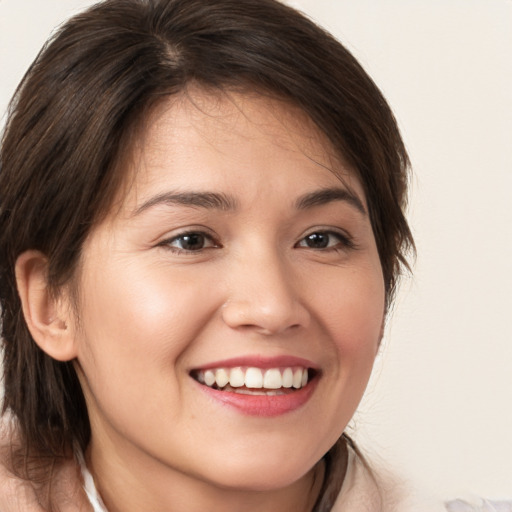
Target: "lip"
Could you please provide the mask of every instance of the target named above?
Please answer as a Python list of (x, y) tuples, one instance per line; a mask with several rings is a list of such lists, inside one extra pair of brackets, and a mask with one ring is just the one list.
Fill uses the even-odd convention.
[(193, 369), (197, 371), (218, 368), (249, 367), (257, 367), (263, 369), (282, 367), (303, 367), (314, 370), (315, 375), (304, 387), (293, 392), (281, 395), (251, 395), (219, 390), (200, 383), (191, 377), (191, 379), (198, 388), (200, 392), (204, 393), (207, 397), (223, 406), (229, 407), (245, 415), (260, 417), (274, 417), (290, 413), (304, 406), (314, 393), (320, 377), (318, 366), (305, 359), (292, 356), (265, 357), (259, 356), (243, 356), (209, 363)]
[(309, 368), (318, 372), (318, 366), (309, 360), (298, 357), (285, 355), (273, 357), (265, 357), (258, 355), (253, 356), (244, 356), (211, 362), (191, 369), (191, 371), (198, 371), (219, 368), (250, 367), (255, 367), (263, 369), (282, 367), (300, 367)]
[(193, 379), (193, 381), (199, 388), (204, 393), (210, 398), (218, 402), (223, 405), (236, 409), (242, 413), (250, 416), (269, 417), (279, 416), (297, 410), (306, 404), (311, 397), (316, 387), (318, 381), (318, 377), (316, 377), (304, 387), (289, 394), (269, 396), (261, 395), (248, 395), (225, 391), (221, 391), (201, 384)]

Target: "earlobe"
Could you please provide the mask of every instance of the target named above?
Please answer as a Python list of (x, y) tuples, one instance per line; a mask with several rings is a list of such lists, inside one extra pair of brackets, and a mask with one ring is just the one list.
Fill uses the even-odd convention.
[(24, 317), (30, 332), (34, 340), (41, 349), (54, 359), (62, 361), (68, 361), (76, 357), (75, 339), (70, 305), (64, 293), (55, 296), (48, 284), (48, 261), (45, 255), (38, 251), (30, 250), (23, 253), (17, 258), (15, 270), (18, 292), (21, 300)]

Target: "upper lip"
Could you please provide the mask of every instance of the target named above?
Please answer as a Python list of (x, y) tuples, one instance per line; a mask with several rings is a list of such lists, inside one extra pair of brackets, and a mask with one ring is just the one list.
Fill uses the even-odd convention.
[(267, 357), (259, 355), (246, 355), (217, 361), (210, 362), (194, 368), (192, 370), (197, 371), (218, 368), (252, 367), (264, 369), (283, 367), (300, 367), (318, 370), (318, 366), (311, 361), (303, 358), (290, 355), (284, 355), (271, 357)]

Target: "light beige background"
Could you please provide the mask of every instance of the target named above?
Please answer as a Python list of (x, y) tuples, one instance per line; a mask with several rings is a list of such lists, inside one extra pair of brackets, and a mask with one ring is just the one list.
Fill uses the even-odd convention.
[[(410, 216), (419, 252), (413, 277), (404, 282), (394, 315), (389, 322), (382, 352), (367, 394), (354, 423), (355, 436), (366, 450), (376, 454), (390, 465), (444, 497), (472, 494), (497, 498), (512, 497), (512, 51), (512, 0), (289, 0), (339, 37), (363, 64), (389, 99), (402, 129), (414, 167)], [(91, 1), (86, 0), (0, 0), (0, 109), (3, 113), (17, 83), (53, 27)]]

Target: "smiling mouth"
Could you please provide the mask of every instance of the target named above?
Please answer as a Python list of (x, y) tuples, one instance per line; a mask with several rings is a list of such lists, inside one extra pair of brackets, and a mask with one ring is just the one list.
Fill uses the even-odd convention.
[(260, 395), (275, 396), (293, 393), (307, 386), (308, 382), (317, 374), (313, 369), (302, 367), (290, 367), (261, 369), (256, 367), (234, 367), (232, 368), (215, 368), (204, 370), (195, 370), (190, 373), (191, 377), (201, 384), (210, 388), (222, 391), (250, 395)]

